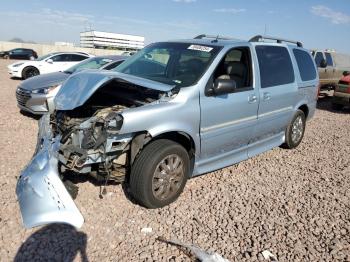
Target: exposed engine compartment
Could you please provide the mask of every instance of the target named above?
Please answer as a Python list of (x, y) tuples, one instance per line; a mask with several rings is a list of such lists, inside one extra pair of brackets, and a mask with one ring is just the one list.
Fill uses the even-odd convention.
[(100, 180), (113, 179), (111, 180), (123, 181), (125, 177), (129, 156), (130, 143), (135, 134), (118, 134), (123, 124), (122, 112), (126, 109), (142, 106), (155, 101), (167, 95), (160, 91), (149, 89), (129, 83), (116, 81), (111, 81), (103, 86), (88, 99), (88, 101), (81, 106), (69, 111), (57, 111), (51, 117), (51, 124), (54, 136), (60, 135), (61, 137), (58, 159), (59, 158), (61, 172), (70, 171), (78, 173), (90, 174)]

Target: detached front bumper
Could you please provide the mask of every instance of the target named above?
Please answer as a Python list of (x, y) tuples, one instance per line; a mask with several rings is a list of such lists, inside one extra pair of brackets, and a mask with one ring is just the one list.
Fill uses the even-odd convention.
[(60, 140), (59, 136), (53, 139), (51, 136), (51, 131), (49, 127), (49, 115), (44, 115), (39, 122), (39, 131), (37, 152), (27, 167), (23, 170), (17, 183), (16, 192), (19, 203), (24, 225), (27, 228), (53, 223), (66, 223), (78, 228), (81, 227), (84, 221), (83, 217), (66, 189), (59, 176), (58, 167), (57, 151), (59, 146)]

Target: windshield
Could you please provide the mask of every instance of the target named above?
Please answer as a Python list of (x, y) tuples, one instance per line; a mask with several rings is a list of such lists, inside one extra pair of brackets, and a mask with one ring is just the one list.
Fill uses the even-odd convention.
[(38, 57), (36, 60), (36, 61), (40, 61), (44, 60), (49, 57), (55, 54), (53, 53), (48, 54), (43, 56)]
[(65, 72), (71, 74), (84, 69), (99, 69), (103, 66), (113, 61), (113, 60), (108, 58), (102, 57), (93, 57), (77, 64), (66, 70)]
[(191, 44), (192, 43), (156, 43), (148, 46), (143, 49), (114, 69), (114, 71), (137, 76), (170, 85), (176, 85), (180, 87), (189, 86), (195, 84), (201, 77), (222, 47), (215, 46)]

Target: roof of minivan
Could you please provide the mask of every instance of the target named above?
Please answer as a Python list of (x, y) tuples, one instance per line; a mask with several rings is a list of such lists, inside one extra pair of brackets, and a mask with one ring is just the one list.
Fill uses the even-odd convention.
[(248, 43), (247, 42), (246, 40), (238, 40), (240, 39), (234, 40), (229, 40), (217, 39), (219, 40), (204, 38), (202, 39), (183, 39), (179, 40), (167, 41), (168, 42), (184, 43), (188, 43), (202, 45), (207, 45), (223, 47), (223, 46), (235, 44), (240, 42), (244, 43)]
[(247, 40), (237, 39), (232, 39), (228, 40), (224, 39), (220, 39), (216, 40), (211, 38), (204, 38), (202, 39), (185, 39), (168, 41), (165, 42), (185, 43), (203, 45), (208, 45), (222, 47), (240, 43), (243, 44), (251, 43), (252, 44), (260, 44), (273, 45), (289, 47), (293, 47), (300, 48), (293, 44), (283, 42), (283, 43), (270, 42), (266, 41), (267, 42), (262, 41), (256, 42), (251, 42)]

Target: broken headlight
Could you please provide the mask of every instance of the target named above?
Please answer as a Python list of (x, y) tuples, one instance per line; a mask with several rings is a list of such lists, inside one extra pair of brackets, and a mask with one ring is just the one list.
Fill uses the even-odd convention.
[(115, 112), (111, 112), (106, 116), (105, 121), (105, 126), (106, 126), (108, 130), (113, 131), (118, 131), (121, 129), (123, 122), (123, 118), (119, 113)]

